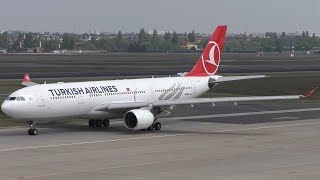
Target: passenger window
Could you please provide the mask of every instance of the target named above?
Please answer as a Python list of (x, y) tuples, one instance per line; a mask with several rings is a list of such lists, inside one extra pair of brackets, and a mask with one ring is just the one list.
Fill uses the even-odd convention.
[(20, 97), (20, 99), (21, 101), (25, 101), (25, 98), (24, 97)]

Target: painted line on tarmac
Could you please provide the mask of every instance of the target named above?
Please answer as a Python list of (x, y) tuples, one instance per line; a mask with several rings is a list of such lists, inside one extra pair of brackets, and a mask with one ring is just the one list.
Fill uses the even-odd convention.
[[(164, 162), (159, 161), (140, 163), (128, 165), (106, 167), (93, 169), (69, 171), (57, 173), (47, 174), (35, 176), (30, 176), (18, 177), (11, 180), (28, 179), (35, 179), (48, 177), (53, 176), (69, 175), (74, 174), (84, 173), (88, 173), (97, 171), (108, 170), (118, 169), (129, 168), (140, 166), (148, 166), (166, 163), (166, 164), (170, 163), (174, 163), (182, 161), (189, 161), (195, 159), (195, 158), (190, 157), (192, 158), (183, 158), (175, 159)], [(197, 159), (206, 159), (209, 157), (197, 157)]]
[(122, 141), (137, 140), (146, 139), (161, 138), (170, 137), (183, 136), (191, 134), (192, 133), (183, 133), (185, 134), (180, 134), (164, 135), (152, 136), (148, 136), (133, 138), (128, 138), (118, 139), (99, 141), (92, 141), (73, 143), (55, 144), (51, 145), (35, 146), (24, 147), (18, 148), (0, 149), (0, 152), (12, 151), (21, 150), (37, 149), (42, 148), (47, 148), (56, 147), (67, 146), (80, 145), (93, 144), (100, 143), (117, 142)]
[[(148, 139), (161, 138), (171, 137), (184, 136), (195, 134), (196, 133), (183, 133), (179, 134), (164, 135), (152, 136), (148, 136), (133, 138), (129, 138), (117, 139), (101, 141), (92, 141), (84, 142), (72, 143), (56, 144), (50, 145), (36, 146), (22, 147), (16, 148), (0, 149), (0, 152), (4, 152), (22, 150), (26, 150), (44, 148), (60, 147), (65, 146), (81, 145), (94, 144), (100, 143), (117, 142), (123, 141), (138, 140)], [(320, 122), (315, 122), (311, 123), (304, 123), (290, 124), (282, 125), (266, 126), (247, 128), (242, 128), (230, 129), (218, 131), (213, 131), (209, 133), (219, 133), (232, 132), (239, 131), (258, 130), (263, 129), (282, 128), (287, 127), (302, 126), (315, 125), (319, 125), (320, 123)], [(305, 119), (308, 120), (320, 120), (318, 119)]]
[(288, 113), (307, 112), (316, 111), (320, 111), (320, 108), (308, 108), (304, 109), (298, 109), (282, 110), (268, 111), (250, 112), (239, 113), (225, 114), (204, 115), (194, 116), (178, 117), (164, 118), (160, 118), (158, 119), (165, 120), (181, 120), (198, 119), (217, 118), (225, 117), (229, 117), (246, 116), (254, 115), (271, 114), (277, 114)]
[(271, 119), (278, 120), (287, 120), (285, 119), (291, 120), (289, 119), (296, 120), (300, 118), (294, 117), (276, 117), (278, 118), (273, 118)]

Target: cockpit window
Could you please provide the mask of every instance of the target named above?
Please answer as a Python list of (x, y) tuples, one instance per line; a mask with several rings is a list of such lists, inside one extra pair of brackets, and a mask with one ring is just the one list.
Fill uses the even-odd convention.
[(21, 101), (25, 101), (25, 98), (21, 96), (17, 97), (9, 97), (5, 100), (14, 101), (14, 100)]

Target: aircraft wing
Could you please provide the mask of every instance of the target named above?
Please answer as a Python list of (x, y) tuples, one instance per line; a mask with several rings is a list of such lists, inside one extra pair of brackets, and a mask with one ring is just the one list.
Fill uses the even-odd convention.
[(124, 109), (130, 109), (146, 107), (159, 107), (175, 105), (197, 104), (209, 103), (230, 102), (256, 101), (273, 100), (281, 100), (296, 99), (308, 97), (312, 95), (319, 87), (317, 87), (306, 93), (302, 95), (295, 95), (273, 96), (260, 96), (238, 97), (227, 97), (205, 98), (197, 98), (178, 100), (165, 100), (150, 102), (114, 102), (102, 104), (95, 108), (94, 110), (99, 111), (117, 110)]

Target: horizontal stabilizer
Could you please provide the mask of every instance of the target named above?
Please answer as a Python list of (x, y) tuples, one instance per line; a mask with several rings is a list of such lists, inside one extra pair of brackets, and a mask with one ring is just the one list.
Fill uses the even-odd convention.
[(30, 86), (37, 85), (37, 83), (31, 81), (29, 74), (25, 74), (24, 77), (23, 82), (21, 84), (25, 86)]
[(215, 80), (216, 79), (211, 79), (210, 77), (209, 83), (213, 83), (224, 82), (232, 81), (243, 80), (250, 79), (265, 78), (269, 76), (263, 75), (252, 75), (250, 76), (237, 76), (223, 77), (219, 77), (219, 78)]

